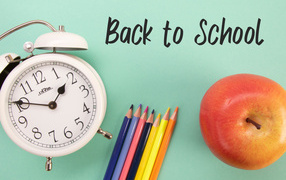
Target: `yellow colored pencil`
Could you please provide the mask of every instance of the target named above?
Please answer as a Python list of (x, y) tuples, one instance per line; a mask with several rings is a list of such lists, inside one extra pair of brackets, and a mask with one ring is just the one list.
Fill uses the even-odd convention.
[(169, 120), (168, 125), (165, 132), (160, 148), (155, 162), (153, 168), (151, 175), (149, 179), (150, 180), (156, 180), (159, 174), (160, 170), (161, 167), (167, 150), (169, 143), (171, 139), (172, 135), (177, 119), (178, 108), (177, 106), (174, 112), (171, 116)]
[(149, 178), (151, 174), (156, 158), (160, 147), (161, 145), (162, 140), (167, 126), (168, 125), (169, 115), (170, 108), (169, 107), (162, 119), (160, 123), (160, 125), (156, 136), (155, 141), (150, 154), (145, 170), (143, 175), (142, 180), (149, 180)]
[(135, 178), (135, 180), (141, 180), (148, 160), (154, 143), (155, 141), (156, 136), (159, 128), (158, 129), (159, 125), (160, 119), (161, 114), (159, 113), (154, 123), (153, 124), (152, 128), (147, 141), (146, 146), (143, 153)]

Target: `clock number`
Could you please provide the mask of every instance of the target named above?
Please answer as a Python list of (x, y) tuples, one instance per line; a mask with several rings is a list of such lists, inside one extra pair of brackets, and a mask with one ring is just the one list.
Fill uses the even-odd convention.
[(66, 131), (67, 125), (64, 129), (64, 133), (65, 137), (69, 139), (72, 138), (73, 134), (71, 131)]
[(82, 84), (79, 88), (83, 93), (85, 91), (86, 92), (86, 96), (83, 98), (86, 98), (89, 94), (89, 90), (83, 85)]
[(73, 73), (71, 72), (70, 72), (66, 75), (68, 79), (70, 75), (72, 79), (72, 85), (76, 83), (77, 83), (77, 79), (75, 78)]
[(28, 82), (27, 80), (24, 85), (22, 82), (20, 85), (22, 88), (25, 94), (26, 95), (31, 92), (33, 91), (31, 87)]
[(50, 137), (52, 133), (53, 139), (54, 137), (54, 142), (58, 142), (58, 140), (56, 140), (55, 134), (55, 130), (49, 132), (48, 133)]
[(87, 112), (88, 115), (90, 112), (90, 108), (87, 107), (85, 103), (84, 102), (83, 108), (83, 112)]
[(18, 118), (18, 122), (21, 124), (25, 124), (25, 127), (23, 128), (26, 128), (28, 124), (28, 123), (27, 119), (23, 116), (21, 116)]
[(56, 77), (56, 79), (59, 79), (60, 78), (57, 73), (55, 69), (53, 67), (52, 70), (54, 73)]
[[(21, 97), (18, 102), (20, 103), (16, 103), (17, 106), (20, 112), (20, 113), (24, 110), (28, 109), (30, 106), (30, 104), (28, 103), (30, 103), (28, 99), (24, 97)], [(23, 104), (24, 101), (25, 104)]]
[(84, 123), (78, 119), (81, 119), (79, 117), (75, 119), (75, 121), (76, 125), (82, 124), (81, 125), (81, 129), (79, 130), (82, 130), (84, 126)]
[[(37, 71), (34, 73), (33, 72), (33, 76), (37, 84), (37, 85), (41, 83), (46, 81), (46, 79), (43, 75), (42, 71), (39, 70)], [(38, 79), (39, 77), (39, 81)]]
[(32, 130), (32, 131), (34, 134), (34, 138), (36, 139), (40, 139), (42, 137), (42, 133), (38, 131), (40, 130), (36, 127), (35, 126)]

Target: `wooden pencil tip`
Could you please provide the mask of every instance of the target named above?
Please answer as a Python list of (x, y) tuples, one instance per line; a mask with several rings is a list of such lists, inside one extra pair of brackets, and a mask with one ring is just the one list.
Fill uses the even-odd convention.
[(151, 114), (154, 114), (154, 109), (153, 109)]
[(147, 106), (144, 112), (145, 113), (149, 112), (148, 111), (148, 106)]
[(171, 119), (175, 121), (177, 120), (177, 116), (178, 108), (177, 106), (175, 110), (173, 113), (170, 118)]
[(169, 107), (166, 112), (162, 119), (167, 120), (169, 120), (170, 108), (171, 107)]
[(132, 104), (128, 111), (126, 115), (127, 118), (131, 118), (132, 116), (133, 108), (133, 104)]
[(142, 105), (140, 104), (138, 108), (134, 114), (134, 117), (140, 117), (141, 113), (141, 109)]
[(154, 124), (153, 125), (153, 126), (158, 127), (159, 125), (161, 115), (160, 112), (155, 120)]
[(178, 105), (175, 110), (177, 113), (178, 109)]
[(147, 118), (148, 106), (147, 106), (143, 114), (142, 113), (141, 119), (142, 119), (146, 120)]
[(153, 111), (155, 110), (153, 110), (151, 114), (150, 114), (148, 119), (147, 120), (148, 123), (153, 123), (154, 115)]
[(159, 113), (157, 117), (157, 119), (159, 119), (160, 121), (161, 113)]

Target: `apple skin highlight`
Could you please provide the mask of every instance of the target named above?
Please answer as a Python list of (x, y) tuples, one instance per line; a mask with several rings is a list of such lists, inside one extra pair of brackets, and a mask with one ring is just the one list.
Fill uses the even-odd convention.
[[(286, 152), (286, 91), (279, 84), (272, 80), (265, 77), (251, 74), (238, 74), (223, 78), (215, 83), (208, 90), (201, 101), (200, 118), (200, 126), (203, 137), (207, 145), (215, 156), (227, 164), (238, 168), (250, 170), (261, 169), (271, 164), (281, 157)], [(261, 125), (261, 128), (259, 129), (251, 123), (245, 121), (248, 118)]]

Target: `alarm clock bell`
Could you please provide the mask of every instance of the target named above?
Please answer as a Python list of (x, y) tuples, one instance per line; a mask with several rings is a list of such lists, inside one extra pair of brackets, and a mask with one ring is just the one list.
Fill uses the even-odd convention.
[(36, 39), (34, 47), (36, 49), (40, 49), (58, 51), (65, 51), (82, 50), (86, 50), (88, 49), (88, 45), (85, 39), (79, 35), (67, 32), (64, 31), (64, 26), (59, 26), (59, 30), (54, 32), (47, 33), (40, 36)]
[[(84, 50), (88, 50), (88, 45), (86, 40), (82, 37), (78, 35), (73, 33), (65, 32), (63, 24), (59, 26), (59, 30), (56, 30), (52, 25), (45, 21), (39, 20), (33, 20), (19, 25), (0, 35), (0, 40), (4, 39), (8, 35), (20, 29), (33, 24), (41, 24), (45, 25), (50, 28), (54, 32), (47, 33), (40, 36), (36, 39), (35, 44), (28, 42), (24, 43), (23, 47), (26, 52), (32, 53), (34, 49), (51, 50), (54, 52), (59, 51), (65, 51)], [(21, 59), (20, 56), (14, 53), (7, 53), (0, 56), (0, 89), (5, 79), (10, 72), (22, 61), (30, 57), (29, 55), (27, 58)]]
[[(1, 40), (10, 34), (20, 29), (33, 24), (41, 24), (46, 26), (52, 30), (52, 32), (48, 33), (42, 35), (37, 38), (34, 44), (31, 42), (26, 42), (23, 47), (26, 52), (31, 53), (28, 57), (22, 58), (18, 55), (14, 53), (7, 53), (0, 56), (0, 93), (2, 90), (2, 86), (9, 75), (13, 70), (15, 68), (20, 64), (25, 61), (31, 58), (32, 60), (35, 56), (33, 54), (33, 50), (36, 49), (50, 50), (53, 52), (50, 54), (59, 54), (59, 56), (67, 56), (61, 53), (56, 53), (56, 51), (65, 51), (84, 50), (88, 50), (88, 45), (86, 40), (82, 37), (76, 34), (65, 32), (64, 26), (59, 26), (59, 30), (56, 30), (52, 25), (45, 21), (39, 20), (34, 20), (19, 25), (0, 35), (0, 40)], [(96, 132), (101, 134), (107, 138), (111, 140), (112, 136), (109, 132), (104, 131), (99, 127)], [(100, 79), (99, 86), (102, 86), (102, 92), (104, 97), (106, 101), (106, 96), (104, 86), (100, 78), (93, 68), (92, 72), (94, 71), (93, 75)], [(52, 157), (48, 156), (46, 163), (46, 170), (50, 171), (52, 167), (52, 163), (51, 161)], [(92, 69), (87, 63), (80, 59), (76, 57), (71, 58), (77, 59), (83, 63), (87, 68)], [(77, 119), (76, 125), (83, 125), (83, 122)], [(19, 109), (21, 105), (18, 100), (15, 105), (17, 105)], [(82, 87), (82, 91), (87, 91), (83, 85), (79, 87)], [(103, 117), (104, 117), (106, 105), (105, 101), (104, 106), (104, 110)], [(20, 122), (22, 125), (23, 120), (28, 121), (22, 118), (22, 122)], [(86, 107), (86, 111), (90, 111)], [(54, 71), (55, 75), (57, 76), (56, 72)], [(54, 139), (55, 137), (55, 130), (54, 132)], [(6, 129), (3, 124), (5, 131)], [(65, 132), (70, 132), (69, 130)], [(51, 132), (48, 133), (51, 135)], [(11, 135), (7, 134), (11, 137)]]

